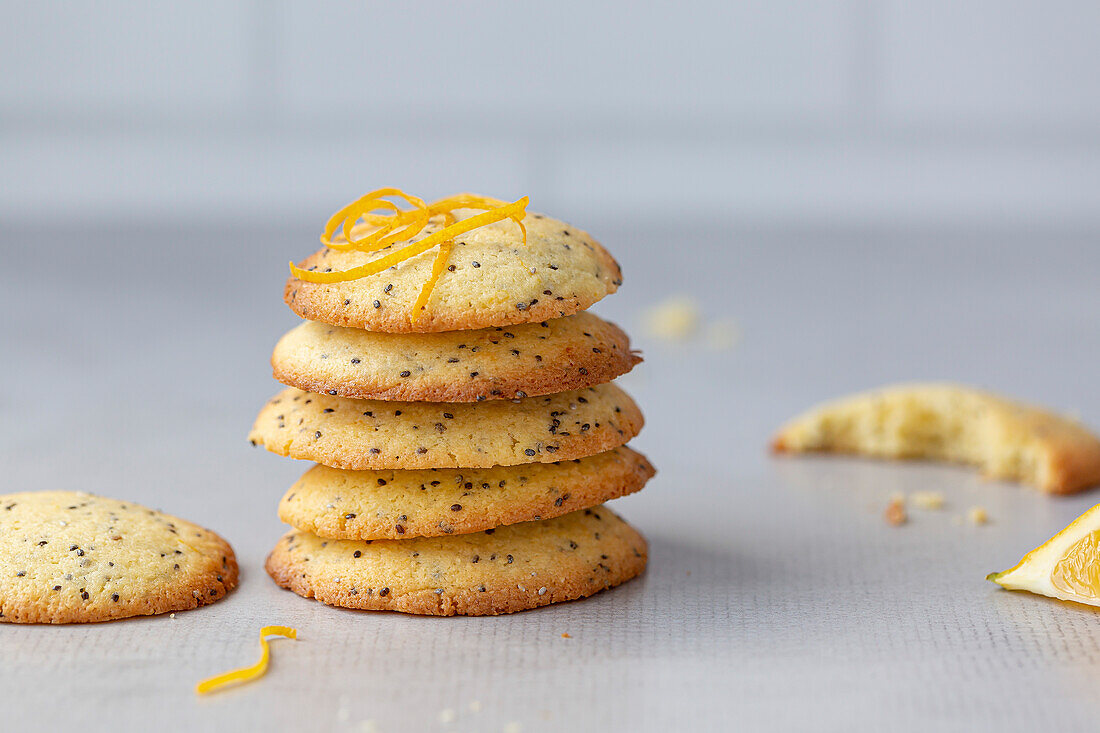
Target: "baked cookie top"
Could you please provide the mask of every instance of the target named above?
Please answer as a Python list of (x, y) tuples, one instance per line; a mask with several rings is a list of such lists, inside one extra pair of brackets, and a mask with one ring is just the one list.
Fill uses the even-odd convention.
[[(431, 249), (372, 276), (343, 282), (313, 283), (289, 277), (283, 297), (294, 312), (305, 319), (375, 331), (402, 333), (464, 330), (543, 321), (581, 312), (618, 288), (622, 277), (618, 263), (587, 233), (561, 221), (538, 214), (527, 214), (523, 221), (527, 231), (526, 245), (519, 227), (510, 220), (488, 224), (456, 237), (447, 265), (418, 319), (413, 320), (413, 307), (424, 283), (430, 278), (437, 251)], [(346, 270), (366, 264), (443, 229), (443, 221), (437, 217), (415, 237), (372, 252), (323, 248), (298, 264), (300, 268), (324, 272)], [(480, 212), (461, 208), (453, 213), (461, 220)]]
[(48, 491), (0, 495), (0, 622), (33, 623), (68, 623), (93, 622), (188, 609), (220, 600), (237, 584), (238, 568), (232, 548), (223, 538), (195, 524), (136, 504), (78, 492)]
[(542, 521), (521, 523), (473, 534), (375, 541), (327, 540), (294, 529), (282, 538), (268, 558), (266, 569), (277, 583), (305, 597), (339, 607), (435, 615), (498, 615), (588, 596), (637, 576), (647, 564), (647, 545), (641, 535), (611, 511), (601, 506)]
[(286, 492), (279, 506), (279, 518), (296, 528), (329, 539), (391, 539), (471, 533), (520, 522), (551, 518), (639, 491), (655, 471), (644, 456), (625, 447), (581, 459), (482, 469), (454, 469), (349, 471), (316, 465)]
[(841, 398), (816, 407), (787, 423), (773, 439), (773, 449), (780, 452), (828, 451), (861, 454), (887, 458), (924, 458), (977, 465), (987, 477), (1022, 481), (1050, 493), (1071, 493), (1100, 483), (1100, 440), (1078, 422), (1041, 408), (1021, 404), (994, 394), (961, 385), (934, 383), (917, 383), (892, 386)]
[(561, 392), (608, 382), (628, 371), (642, 359), (630, 349), (629, 337), (618, 327), (586, 312), (568, 317), (515, 326), (425, 334), (387, 334), (306, 321), (283, 336), (276, 346), (271, 360), (276, 380), (310, 392), (358, 398), (413, 401), (460, 402), (518, 398)]
[(357, 470), (378, 469), (475, 468), (582, 458), (625, 444), (643, 427), (643, 416), (631, 398), (614, 384), (606, 384), (579, 390), (519, 400), (470, 403), (400, 402), (352, 399), (310, 393), (291, 387), (272, 398), (260, 411), (248, 439), (280, 455), (315, 461), (331, 467)]

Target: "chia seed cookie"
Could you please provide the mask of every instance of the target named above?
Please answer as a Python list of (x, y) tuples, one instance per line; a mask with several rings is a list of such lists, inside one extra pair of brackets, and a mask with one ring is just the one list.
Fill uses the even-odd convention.
[(328, 539), (396, 539), (477, 532), (503, 525), (555, 517), (639, 491), (656, 472), (644, 456), (623, 446), (595, 456), (546, 464), (539, 463), (483, 469), (449, 469), (366, 471), (348, 471), (318, 465), (308, 471), (284, 496), (279, 507), (280, 519), (295, 528)]
[(894, 386), (846, 397), (819, 406), (786, 424), (772, 442), (775, 452), (833, 451), (889, 458), (922, 458), (976, 465), (990, 478), (1017, 480), (1036, 486), (1046, 493), (1065, 494), (1100, 484), (1100, 440), (1080, 423), (1037, 407), (1017, 403), (1003, 397), (964, 386), (948, 384), (920, 383)]
[(515, 326), (425, 334), (387, 334), (306, 321), (280, 338), (272, 357), (274, 375), (280, 382), (311, 392), (357, 398), (412, 401), (461, 402), (518, 398), (561, 392), (608, 382), (627, 372), (642, 359), (630, 349), (629, 338), (620, 328), (589, 313), (581, 313), (568, 317)]
[(237, 585), (238, 566), (231, 546), (217, 534), (191, 523), (136, 504), (78, 492), (50, 491), (0, 495), (0, 622), (23, 623), (71, 623), (94, 622), (189, 609), (218, 601)]
[(444, 468), (483, 468), (540, 462), (545, 463), (589, 456), (623, 445), (637, 434), (644, 422), (640, 411), (628, 395), (612, 383), (584, 389), (519, 400), (470, 403), (398, 402), (354, 399), (314, 394), (290, 387), (272, 398), (260, 411), (249, 437), (250, 441), (280, 455), (316, 461), (330, 467), (358, 470)]
[[(589, 234), (563, 222), (537, 214), (528, 214), (523, 221), (528, 233), (525, 245), (519, 228), (512, 220), (489, 224), (456, 237), (446, 272), (441, 276), (419, 320), (412, 322), (413, 306), (422, 287), (429, 277), (436, 251), (425, 252), (380, 273), (352, 281), (322, 284), (288, 278), (283, 298), (293, 311), (305, 319), (375, 331), (402, 333), (465, 330), (542, 321), (579, 313), (619, 288), (622, 276), (617, 262)], [(443, 227), (438, 218), (413, 239), (373, 252), (345, 251), (323, 248), (298, 264), (305, 270), (338, 271), (360, 266), (419, 240)], [(460, 220), (480, 212), (473, 210), (455, 210)], [(356, 237), (370, 230), (356, 230)]]
[(548, 520), (516, 524), (473, 534), (394, 540), (327, 540), (294, 529), (282, 538), (267, 559), (266, 570), (278, 584), (308, 598), (314, 598), (328, 605), (365, 610), (385, 610), (428, 615), (498, 615), (581, 598), (622, 583), (643, 572), (648, 557), (645, 538), (611, 511), (600, 505)]

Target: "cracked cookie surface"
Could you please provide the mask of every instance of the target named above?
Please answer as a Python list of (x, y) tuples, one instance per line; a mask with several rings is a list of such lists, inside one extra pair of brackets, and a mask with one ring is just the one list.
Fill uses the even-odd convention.
[(1071, 493), (1100, 484), (1100, 439), (1079, 422), (1045, 409), (1020, 403), (968, 386), (946, 383), (915, 383), (890, 386), (837, 399), (818, 406), (786, 423), (772, 441), (773, 451), (790, 453), (816, 451), (862, 454), (883, 458), (920, 458), (975, 465), (989, 478), (1016, 480), (1032, 485), (1047, 493)]

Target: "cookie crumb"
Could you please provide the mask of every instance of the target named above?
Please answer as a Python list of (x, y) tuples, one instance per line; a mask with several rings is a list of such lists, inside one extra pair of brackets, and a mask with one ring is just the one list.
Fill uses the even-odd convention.
[(698, 332), (701, 317), (699, 305), (693, 298), (682, 296), (664, 299), (645, 314), (645, 329), (651, 336), (661, 339), (679, 342), (688, 340)]
[(566, 639), (570, 639), (573, 637), (568, 633), (563, 632), (561, 635), (561, 638)]
[(967, 518), (970, 523), (976, 526), (988, 524), (989, 520), (988, 513), (982, 506), (972, 506), (967, 513)]
[(741, 333), (736, 321), (730, 317), (710, 322), (705, 328), (704, 333), (705, 342), (710, 349), (717, 351), (727, 351), (732, 349), (740, 342)]
[(911, 494), (909, 498), (914, 506), (920, 509), (927, 510), (939, 510), (944, 507), (945, 501), (943, 494), (941, 492), (929, 491), (916, 491)]
[(904, 525), (908, 520), (908, 516), (905, 507), (904, 499), (896, 497), (889, 502), (886, 508), (884, 516), (888, 524), (894, 527)]

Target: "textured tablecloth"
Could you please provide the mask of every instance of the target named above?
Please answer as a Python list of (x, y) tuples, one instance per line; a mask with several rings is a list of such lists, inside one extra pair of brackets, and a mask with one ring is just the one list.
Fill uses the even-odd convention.
[[(1009, 566), (1098, 500), (1100, 492), (1056, 500), (1015, 484), (985, 482), (964, 468), (820, 458), (772, 459), (765, 450), (770, 431), (783, 419), (821, 398), (901, 379), (951, 377), (1069, 410), (1100, 426), (1100, 248), (1092, 237), (1024, 233), (684, 231), (670, 224), (590, 227), (623, 262), (626, 283), (596, 310), (631, 329), (647, 360), (621, 382), (646, 410), (647, 426), (635, 443), (660, 469), (646, 490), (613, 506), (650, 539), (650, 566), (644, 577), (588, 600), (500, 618), (422, 618), (331, 609), (278, 589), (262, 571), (263, 558), (283, 529), (275, 515), (277, 499), (307, 465), (250, 448), (244, 437), (256, 410), (275, 389), (267, 362), (271, 345), (295, 320), (280, 300), (285, 261), (312, 248), (315, 232), (295, 226), (258, 232), (214, 227), (161, 233), (140, 225), (44, 232), (8, 228), (0, 238), (10, 270), (0, 297), (4, 318), (0, 427), (5, 491), (75, 488), (138, 501), (210, 526), (233, 542), (243, 567), (242, 584), (227, 600), (194, 612), (91, 626), (0, 628), (0, 728), (11, 731), (164, 729), (449, 731), (654, 730), (1085, 730), (1099, 720), (1100, 618), (1094, 610), (996, 589), (983, 575)], [(703, 339), (676, 346), (649, 339), (640, 329), (642, 309), (664, 295), (694, 292), (709, 319), (735, 317), (743, 334), (734, 349), (714, 350)], [(270, 672), (256, 684), (200, 699), (192, 691), (198, 679), (256, 659), (258, 629), (268, 623), (298, 627), (298, 642), (275, 640)], [(890, 493), (940, 490), (948, 502), (940, 512), (911, 511), (911, 523), (894, 529), (881, 516)], [(973, 504), (986, 507), (992, 523), (980, 528), (959, 522)]]

